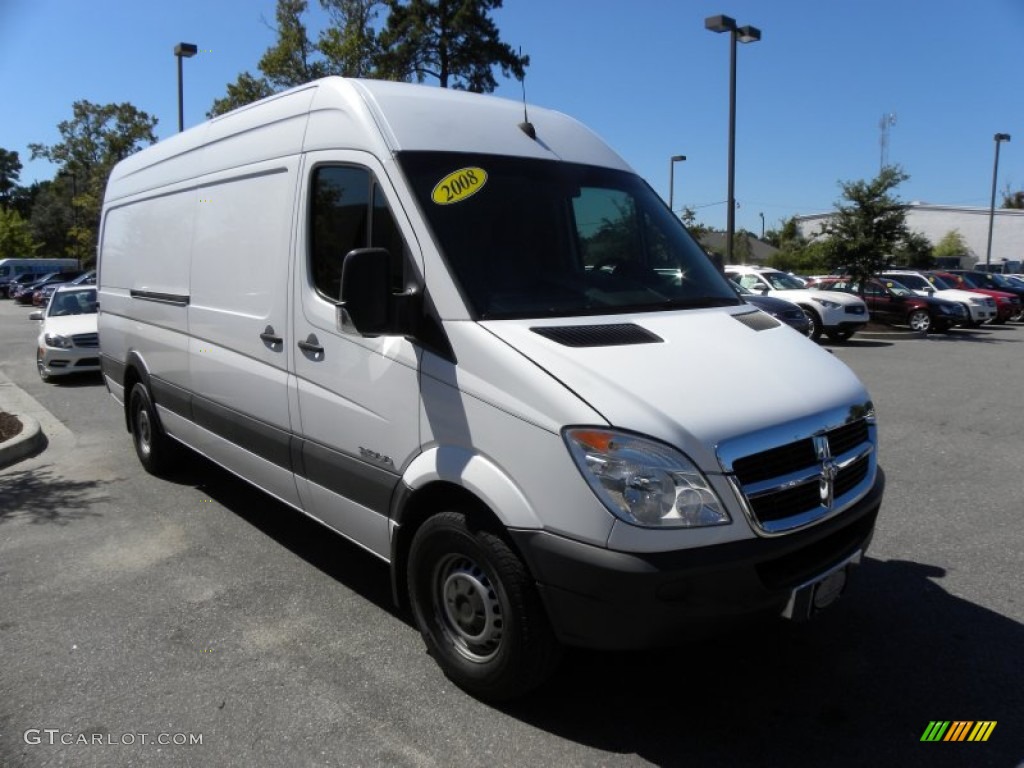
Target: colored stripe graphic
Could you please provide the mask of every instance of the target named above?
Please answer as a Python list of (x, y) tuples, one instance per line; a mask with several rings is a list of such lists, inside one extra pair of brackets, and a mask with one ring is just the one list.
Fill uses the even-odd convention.
[(939, 741), (954, 742), (970, 741), (975, 742), (988, 741), (998, 721), (930, 721), (920, 739), (923, 742), (935, 742)]
[(968, 741), (987, 741), (993, 730), (997, 722), (998, 721), (979, 721), (968, 738)]
[(954, 721), (944, 740), (945, 741), (963, 741), (967, 734), (971, 726), (973, 726), (973, 721)]

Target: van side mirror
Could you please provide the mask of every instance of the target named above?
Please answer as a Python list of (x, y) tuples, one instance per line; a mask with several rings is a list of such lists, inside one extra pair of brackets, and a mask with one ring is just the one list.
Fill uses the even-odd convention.
[(44, 318), (43, 314), (43, 310), (36, 310), (31, 312), (28, 316), (29, 320), (36, 321), (42, 321)]
[(366, 336), (377, 336), (391, 332), (391, 264), (389, 251), (382, 248), (362, 248), (353, 250), (346, 254), (342, 264), (339, 315), (340, 331)]

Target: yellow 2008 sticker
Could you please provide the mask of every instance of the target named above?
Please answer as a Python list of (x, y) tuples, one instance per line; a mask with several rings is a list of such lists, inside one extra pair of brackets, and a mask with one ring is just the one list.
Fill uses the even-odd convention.
[(488, 177), (487, 172), (478, 167), (467, 167), (455, 171), (447, 175), (436, 184), (432, 192), (431, 198), (435, 204), (446, 205), (463, 201), (477, 192), (485, 185)]

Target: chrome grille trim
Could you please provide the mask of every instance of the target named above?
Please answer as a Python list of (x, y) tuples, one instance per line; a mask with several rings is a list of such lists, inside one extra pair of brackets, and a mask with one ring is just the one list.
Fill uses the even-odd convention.
[[(840, 513), (867, 494), (875, 480), (877, 468), (877, 431), (869, 404), (864, 408), (847, 410), (845, 419), (840, 421), (838, 412), (817, 421), (818, 429), (810, 431), (812, 420), (805, 419), (795, 425), (785, 425), (718, 446), (719, 460), (740, 505), (756, 533), (763, 536), (781, 535), (830, 518)], [(829, 427), (819, 428), (823, 421)]]

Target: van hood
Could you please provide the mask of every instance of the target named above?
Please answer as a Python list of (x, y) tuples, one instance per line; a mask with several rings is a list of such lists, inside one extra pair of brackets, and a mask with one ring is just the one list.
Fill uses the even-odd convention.
[(706, 471), (718, 470), (715, 447), (735, 437), (800, 421), (803, 430), (811, 417), (865, 404), (869, 398), (865, 388), (845, 364), (807, 338), (750, 306), (581, 318), (485, 321), (480, 324), (553, 376), (606, 419), (611, 426), (652, 436), (680, 448)]

